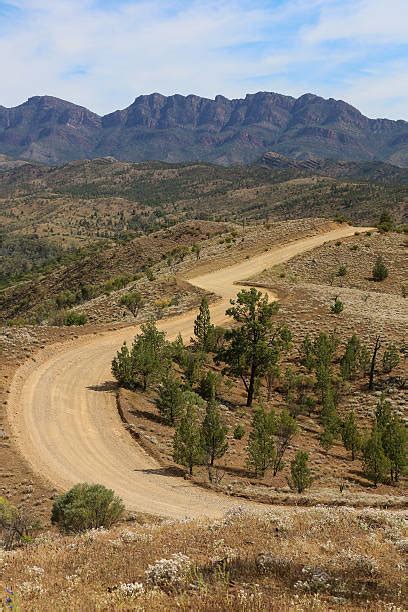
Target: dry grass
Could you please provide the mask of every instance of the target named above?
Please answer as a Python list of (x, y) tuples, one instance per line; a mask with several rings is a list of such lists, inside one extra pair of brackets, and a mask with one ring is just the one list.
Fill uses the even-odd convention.
[[(0, 572), (2, 588), (12, 588), (22, 610), (83, 610), (106, 609), (171, 610), (318, 610), (337, 609), (404, 610), (407, 604), (407, 515), (375, 510), (332, 509), (318, 507), (311, 509), (274, 509), (261, 516), (246, 516), (238, 507), (216, 523), (172, 522), (123, 525), (111, 531), (96, 531), (77, 536), (61, 536), (52, 532), (43, 533), (34, 543), (14, 552), (0, 554)], [(170, 561), (158, 563), (162, 558)]]

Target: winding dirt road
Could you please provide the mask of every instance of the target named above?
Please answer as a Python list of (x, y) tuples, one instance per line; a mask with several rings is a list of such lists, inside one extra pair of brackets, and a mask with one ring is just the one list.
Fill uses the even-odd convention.
[[(13, 435), (22, 454), (37, 473), (60, 489), (65, 489), (80, 481), (99, 482), (115, 490), (130, 510), (178, 518), (186, 516), (219, 516), (238, 501), (199, 488), (180, 478), (165, 475), (155, 460), (136, 444), (123, 426), (116, 409), (114, 393), (109, 389), (111, 360), (124, 340), (131, 341), (139, 328), (130, 328), (100, 333), (43, 349), (37, 356), (20, 367), (12, 381), (8, 405), (8, 413)], [(234, 265), (193, 279), (195, 285), (218, 294), (222, 298), (211, 307), (213, 323), (220, 324), (225, 322), (225, 311), (230, 299), (238, 293), (236, 283), (274, 265), (285, 262), (297, 254), (310, 250), (328, 241), (345, 237), (367, 229), (345, 226), (326, 233), (290, 243)], [(179, 316), (160, 321), (158, 325), (172, 340), (180, 332), (187, 339), (191, 338), (196, 311), (191, 311)]]

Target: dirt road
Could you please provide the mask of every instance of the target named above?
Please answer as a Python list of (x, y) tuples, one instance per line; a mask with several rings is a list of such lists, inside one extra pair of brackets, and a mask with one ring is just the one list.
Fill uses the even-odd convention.
[[(111, 488), (124, 499), (126, 506), (132, 510), (172, 517), (197, 516), (219, 517), (226, 509), (238, 504), (236, 500), (203, 490), (180, 478), (165, 475), (156, 462), (139, 447), (125, 430), (117, 414), (114, 392), (109, 388), (112, 378), (110, 371), (111, 360), (125, 339), (131, 341), (138, 329), (135, 327), (88, 336), (44, 349), (36, 357), (20, 367), (12, 383), (8, 405), (8, 413), (12, 431), (21, 452), (37, 473), (50, 481), (59, 489), (65, 489), (80, 481), (99, 482)], [(190, 280), (198, 286), (218, 294), (222, 299), (212, 306), (213, 323), (222, 324), (225, 320), (225, 310), (231, 297), (235, 296), (238, 290), (235, 283), (325, 242), (348, 236), (365, 229), (344, 226), (330, 232), (274, 248), (261, 255), (223, 269)], [(180, 332), (187, 339), (191, 338), (196, 311), (158, 322), (171, 340)]]

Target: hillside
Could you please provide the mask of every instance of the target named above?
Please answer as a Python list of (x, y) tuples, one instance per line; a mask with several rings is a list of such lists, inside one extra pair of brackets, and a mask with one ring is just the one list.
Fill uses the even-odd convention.
[(267, 153), (255, 165), (244, 167), (224, 167), (202, 163), (186, 164), (166, 164), (158, 161), (139, 164), (104, 158), (71, 162), (63, 166), (50, 167), (28, 163), (0, 172), (0, 288), (88, 257), (101, 250), (145, 236), (180, 223), (197, 220), (231, 222), (242, 225), (308, 217), (343, 217), (360, 224), (375, 224), (384, 210), (388, 211), (398, 224), (408, 221), (408, 170), (379, 162), (300, 162), (275, 153)]
[(174, 163), (197, 160), (226, 165), (251, 163), (269, 150), (300, 159), (382, 160), (401, 166), (408, 166), (408, 122), (383, 119), (369, 119), (345, 102), (306, 94), (297, 99), (290, 96), (267, 92), (260, 92), (231, 100), (219, 95), (213, 100), (193, 95), (183, 96), (178, 94), (167, 97), (157, 93), (137, 97), (129, 107), (101, 117), (87, 109), (57, 98), (46, 96), (36, 96), (14, 108), (0, 107), (0, 154), (53, 165), (76, 159), (109, 156), (128, 161), (160, 160)]

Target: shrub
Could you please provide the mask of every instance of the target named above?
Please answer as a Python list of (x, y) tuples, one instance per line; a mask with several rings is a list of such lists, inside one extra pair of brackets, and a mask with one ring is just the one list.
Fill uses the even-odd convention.
[(103, 290), (107, 295), (113, 291), (119, 290), (123, 288), (132, 281), (134, 277), (129, 274), (122, 274), (106, 281), (103, 286)]
[(67, 313), (63, 321), (64, 325), (69, 326), (74, 326), (85, 325), (87, 321), (87, 317), (85, 313), (82, 313), (73, 311), (68, 313)]
[(388, 210), (387, 212), (385, 209), (381, 215), (379, 221), (377, 225), (377, 227), (380, 231), (385, 232), (392, 231), (394, 228), (395, 224), (393, 219), (391, 215)]
[(341, 265), (338, 270), (337, 272), (337, 276), (339, 277), (343, 277), (347, 275), (347, 267), (345, 265)]
[(141, 307), (143, 307), (143, 303), (144, 303), (142, 295), (139, 292), (135, 291), (134, 292), (128, 293), (122, 296), (120, 300), (120, 304), (126, 306), (135, 318), (137, 316)]
[(123, 514), (125, 509), (122, 500), (115, 495), (113, 491), (99, 484), (92, 485), (87, 483), (82, 483), (76, 485), (67, 492), (56, 499), (53, 505), (51, 519), (52, 523), (58, 525), (62, 531), (71, 532), (78, 532), (90, 529), (102, 527), (110, 527), (120, 519)]
[(235, 428), (233, 432), (233, 435), (234, 439), (239, 440), (241, 440), (245, 434), (245, 428), (240, 424), (238, 424)]
[(388, 277), (388, 270), (381, 256), (380, 255), (377, 259), (373, 268), (372, 275), (374, 281), (379, 282), (383, 281), (384, 279)]
[(149, 565), (145, 573), (147, 584), (152, 587), (156, 587), (168, 592), (180, 589), (183, 585), (191, 570), (191, 562), (188, 556), (184, 555), (181, 553), (174, 553), (170, 559), (161, 559), (153, 564)]
[(399, 364), (400, 360), (399, 353), (396, 345), (392, 343), (392, 344), (388, 345), (383, 355), (382, 364), (382, 368), (384, 373), (389, 373)]
[(330, 308), (332, 314), (340, 314), (344, 309), (344, 305), (342, 301), (340, 300), (338, 296), (337, 295), (334, 299), (334, 301)]

